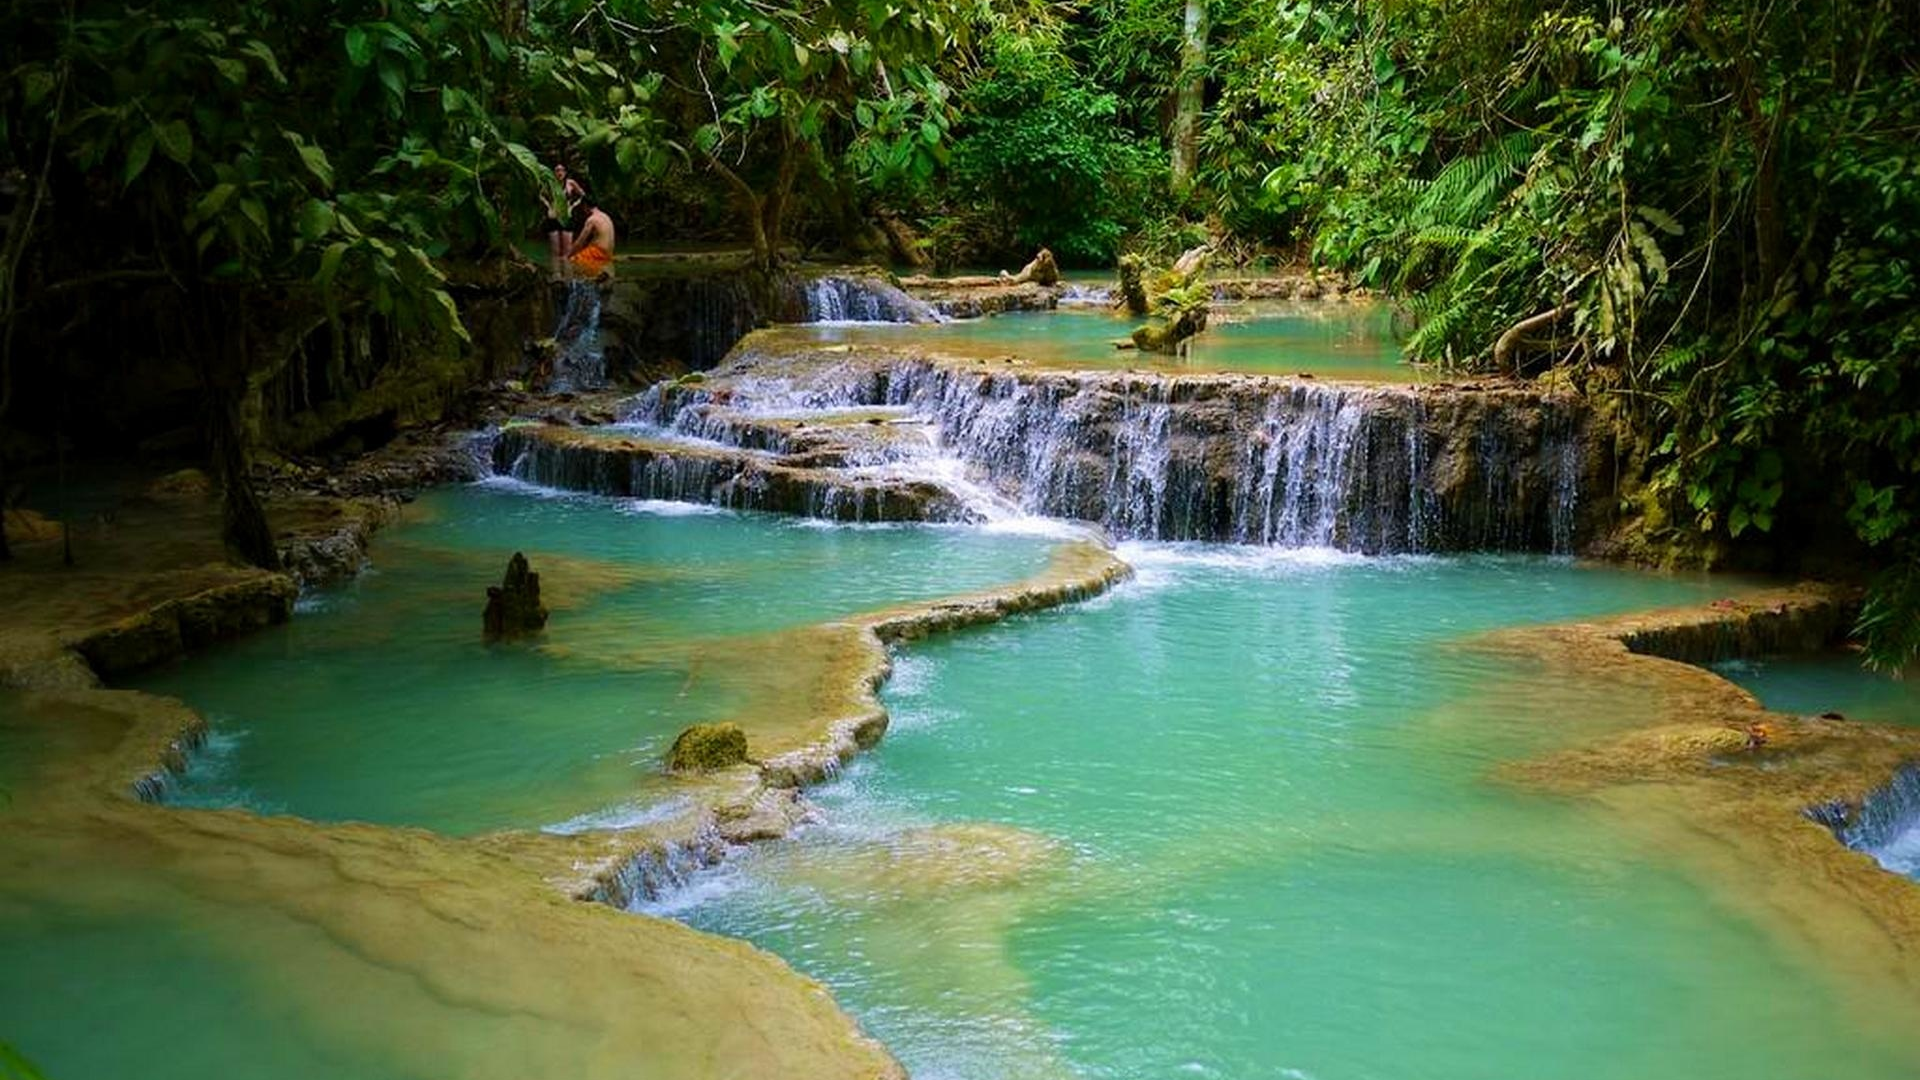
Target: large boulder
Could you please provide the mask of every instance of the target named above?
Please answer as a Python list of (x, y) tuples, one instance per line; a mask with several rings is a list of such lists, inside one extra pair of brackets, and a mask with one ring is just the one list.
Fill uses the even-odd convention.
[(531, 571), (525, 555), (516, 551), (510, 560), (502, 584), (487, 589), (488, 601), (484, 615), (484, 636), (489, 642), (513, 639), (537, 633), (545, 627), (549, 612), (540, 602), (539, 575)]
[(668, 753), (668, 767), (675, 772), (706, 772), (727, 768), (747, 761), (747, 740), (743, 731), (733, 723), (695, 724), (682, 732), (673, 743)]

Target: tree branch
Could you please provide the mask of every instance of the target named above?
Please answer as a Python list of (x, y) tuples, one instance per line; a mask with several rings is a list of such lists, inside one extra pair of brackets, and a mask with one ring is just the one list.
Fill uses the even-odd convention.
[(1527, 335), (1559, 320), (1573, 311), (1573, 306), (1564, 304), (1521, 320), (1508, 329), (1497, 339), (1493, 351), (1493, 363), (1496, 370), (1506, 370), (1511, 353)]

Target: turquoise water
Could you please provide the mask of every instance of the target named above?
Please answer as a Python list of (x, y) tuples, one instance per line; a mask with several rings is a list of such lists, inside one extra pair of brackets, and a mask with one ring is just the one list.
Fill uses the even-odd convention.
[(1833, 654), (1809, 657), (1778, 657), (1736, 660), (1716, 665), (1714, 670), (1753, 693), (1768, 709), (1811, 716), (1835, 711), (1850, 719), (1920, 726), (1920, 684), (1866, 669), (1855, 654)]
[(1633, 702), (1462, 643), (1474, 631), (1710, 599), (1725, 586), (1529, 559), (1361, 560), (1309, 554), (1144, 547), (1139, 581), (1100, 601), (915, 645), (886, 693), (896, 723), (883, 745), (818, 794), (826, 823), (711, 872), (665, 907), (701, 928), (748, 937), (818, 977), (921, 1078), (1086, 1077), (1760, 1078), (1908, 1078), (1920, 1072), (1920, 1046), (1889, 1046), (1850, 1022), (1847, 1007), (1765, 935), (1651, 853), (1627, 843), (1600, 809), (1514, 789), (1488, 778), (1498, 764), (1629, 724)]
[[(311, 597), (292, 622), (138, 679), (135, 688), (181, 698), (209, 717), (213, 737), (173, 796), (181, 805), (247, 807), (317, 819), (417, 825), (459, 835), (503, 828), (617, 823), (659, 784), (659, 755), (690, 723), (735, 719), (748, 727), (798, 708), (787, 696), (810, 654), (787, 636), (811, 624), (899, 603), (1019, 580), (1043, 567), (1052, 545), (1037, 538), (940, 527), (823, 527), (789, 519), (583, 497), (541, 497), (509, 487), (474, 486), (431, 493), (379, 539), (374, 571), (346, 586)], [(486, 647), (479, 636), (485, 586), (496, 582), (514, 550), (526, 550), (554, 615), (538, 646)]]
[(1251, 301), (1217, 305), (1210, 329), (1192, 340), (1188, 356), (1179, 359), (1114, 348), (1142, 321), (1113, 314), (1103, 307), (1069, 306), (1050, 312), (1024, 312), (924, 326), (813, 326), (812, 332), (821, 342), (867, 342), (921, 345), (963, 355), (995, 358), (1009, 354), (1039, 365), (1080, 368), (1240, 372), (1279, 375), (1310, 373), (1317, 377), (1405, 381), (1420, 378), (1420, 370), (1403, 362), (1393, 330), (1391, 309), (1382, 303)]

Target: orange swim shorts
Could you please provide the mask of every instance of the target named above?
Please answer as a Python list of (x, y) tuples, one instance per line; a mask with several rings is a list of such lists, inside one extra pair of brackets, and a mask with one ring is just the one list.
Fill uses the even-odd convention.
[(570, 256), (569, 262), (576, 270), (589, 276), (596, 276), (609, 270), (614, 259), (607, 251), (597, 246), (588, 246)]

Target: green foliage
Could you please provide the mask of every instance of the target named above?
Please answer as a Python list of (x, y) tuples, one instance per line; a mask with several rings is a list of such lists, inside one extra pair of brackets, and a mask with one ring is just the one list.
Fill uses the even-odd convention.
[[(1754, 8), (1668, 2), (1626, 9), (1570, 0), (1408, 4), (1347, 21), (1319, 6), (1280, 5), (1271, 100), (1292, 100), (1355, 145), (1330, 153), (1310, 129), (1291, 133), (1264, 185), (1269, 196), (1312, 222), (1319, 256), (1407, 294), (1421, 324), (1406, 344), (1415, 356), (1468, 369), (1562, 364), (1626, 395), (1631, 414), (1655, 434), (1651, 490), (1689, 532), (1731, 541), (1771, 534), (1787, 547), (1859, 548), (1869, 560), (1908, 568), (1919, 553), (1909, 539), (1920, 503), (1920, 390), (1913, 365), (1920, 334), (1913, 263), (1920, 248), (1920, 177), (1912, 134), (1920, 123), (1920, 87), (1903, 60), (1920, 47), (1920, 26), (1889, 2), (1836, 7), (1796, 1)], [(1863, 626), (1885, 662), (1911, 660), (1914, 638), (1889, 629), (1920, 612), (1904, 569), (1887, 575)], [(1337, 92), (1371, 63), (1371, 92)]]
[(950, 190), (977, 219), (1001, 223), (973, 255), (983, 259), (1020, 259), (1038, 247), (1049, 247), (1065, 263), (1096, 264), (1111, 262), (1123, 238), (1148, 217), (1163, 167), (1157, 149), (1117, 128), (1118, 100), (1086, 80), (1046, 31), (992, 33), (984, 44), (980, 75), (965, 88), (966, 109), (956, 133)]
[(589, 45), (610, 70), (649, 73), (603, 108), (557, 112), (554, 125), (614, 183), (600, 183), (635, 199), (657, 196), (660, 173), (685, 172), (725, 188), (762, 261), (770, 260), (781, 243), (796, 191), (840, 192), (854, 185), (874, 190), (929, 182), (948, 154), (953, 110), (950, 91), (934, 63), (944, 51), (964, 46), (969, 26), (959, 10), (945, 1), (899, 6), (879, 0), (673, 0), (657, 5), (624, 0), (563, 0), (540, 14), (547, 25)]

